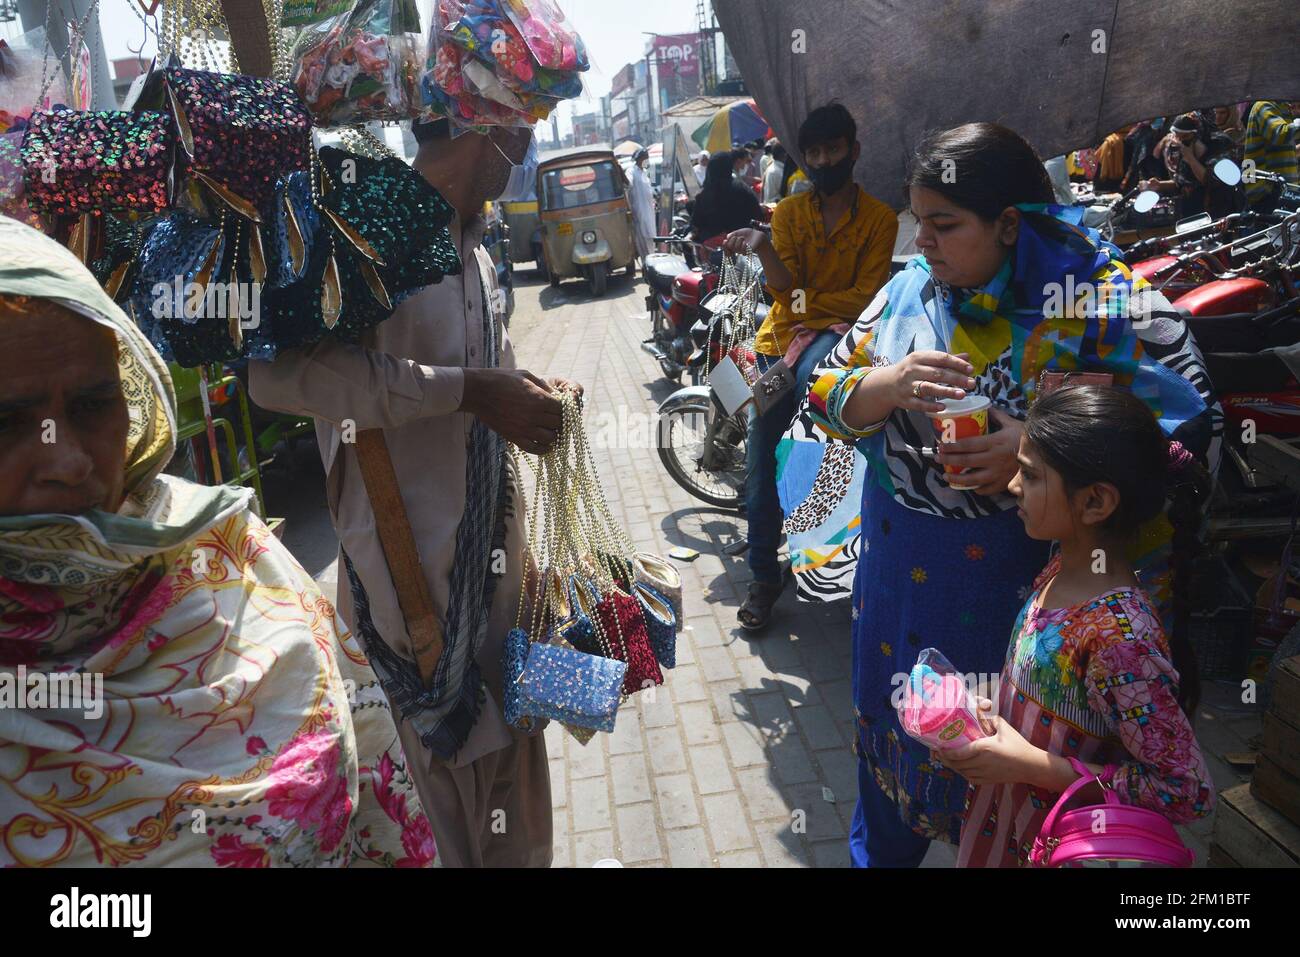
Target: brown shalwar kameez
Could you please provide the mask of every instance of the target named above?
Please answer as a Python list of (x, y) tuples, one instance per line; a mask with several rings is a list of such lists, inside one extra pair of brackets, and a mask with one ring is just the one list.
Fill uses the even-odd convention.
[[(494, 308), (500, 326), (495, 268), (480, 244), (486, 224), (477, 216), (463, 224), (453, 219), (451, 230), (464, 264), (464, 272), (424, 289), (398, 306), (393, 316), (369, 332), (360, 347), (331, 340), (280, 355), (272, 363), (249, 362), (252, 399), (266, 408), (313, 416), (326, 473), (327, 500), (336, 531), (368, 595), (374, 627), (386, 643), (408, 661), (414, 658), (352, 444), (343, 442), (343, 427), (383, 428), (434, 605), (446, 621), (457, 529), (465, 508), (467, 445), (474, 418), (459, 411), (464, 383), (463, 369), (484, 367), (481, 309)], [(512, 492), (506, 518), (506, 567), (494, 593), (487, 638), (477, 660), (489, 692), (466, 744), (451, 762), (442, 762), (423, 746), (407, 720), (399, 723), (399, 731), (417, 788), (434, 833), (440, 858), (446, 866), (550, 866), (552, 838), (549, 769), (542, 735), (525, 735), (509, 727), (503, 718), (500, 659), (503, 639), (516, 618), (526, 544), (518, 495), (519, 481), (511, 470)], [(337, 608), (355, 630), (355, 618), (346, 577), (341, 574)], [(500, 368), (515, 368), (512, 344), (501, 327)], [(484, 302), (483, 285), (490, 291), (491, 302)]]

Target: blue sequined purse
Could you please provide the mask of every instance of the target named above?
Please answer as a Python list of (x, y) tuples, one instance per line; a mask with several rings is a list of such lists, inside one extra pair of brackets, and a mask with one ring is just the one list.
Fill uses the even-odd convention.
[(179, 210), (159, 218), (150, 230), (136, 259), (133, 282), (127, 304), (133, 318), (163, 358), (189, 368), (214, 361), (232, 361), (248, 355), (265, 356), (268, 330), (259, 301), (259, 289), (240, 280), (244, 263), (239, 240), (244, 226), (229, 219), (216, 224)]
[(604, 654), (592, 619), (600, 596), (590, 581), (576, 573), (569, 576), (563, 583), (563, 601), (556, 603), (560, 619), (554, 627), (553, 634), (578, 650), (589, 654), (600, 655)]
[(606, 658), (551, 644), (532, 643), (523, 670), (518, 679), (520, 706), (524, 714), (553, 719), (568, 724), (605, 732), (613, 732), (627, 664), (616, 659)]
[(665, 596), (647, 585), (639, 582), (634, 587), (634, 593), (642, 609), (651, 647), (657, 661), (665, 668), (674, 668), (676, 663), (675, 652), (677, 628), (676, 615), (670, 602)]
[(503, 645), (502, 671), (503, 683), (503, 711), (507, 723), (522, 730), (530, 730), (532, 724), (531, 717), (524, 711), (519, 679), (523, 673), (530, 643), (527, 634), (522, 628), (516, 627), (509, 630)]

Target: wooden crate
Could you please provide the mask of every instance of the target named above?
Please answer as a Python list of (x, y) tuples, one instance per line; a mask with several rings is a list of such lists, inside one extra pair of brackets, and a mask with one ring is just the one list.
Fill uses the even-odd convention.
[(1250, 784), (1242, 784), (1221, 793), (1218, 802), (1213, 841), (1231, 860), (1248, 863), (1253, 867), (1300, 867), (1300, 827), (1253, 796)]
[(1293, 728), (1300, 728), (1300, 656), (1294, 656), (1281, 662), (1275, 677), (1269, 711)]
[(1251, 783), (1252, 793), (1269, 807), (1279, 812), (1295, 824), (1300, 824), (1300, 778), (1286, 770), (1268, 754), (1260, 754)]
[(1261, 752), (1291, 775), (1300, 777), (1300, 729), (1271, 709), (1264, 715), (1262, 725), (1263, 730)]

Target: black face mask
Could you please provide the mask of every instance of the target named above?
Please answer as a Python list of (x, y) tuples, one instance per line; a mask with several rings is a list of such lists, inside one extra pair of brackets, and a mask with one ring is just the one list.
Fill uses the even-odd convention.
[(837, 163), (808, 170), (808, 177), (818, 191), (824, 194), (833, 194), (843, 187), (850, 178), (855, 163), (851, 153)]

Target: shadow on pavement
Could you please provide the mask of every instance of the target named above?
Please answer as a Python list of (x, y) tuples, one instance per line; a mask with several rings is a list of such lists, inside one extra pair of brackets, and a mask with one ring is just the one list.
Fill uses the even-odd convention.
[(637, 281), (620, 272), (608, 277), (608, 286), (604, 296), (597, 297), (592, 294), (590, 283), (583, 279), (565, 278), (558, 287), (548, 287), (540, 292), (539, 301), (544, 312), (567, 305), (581, 305), (619, 298), (631, 292)]

